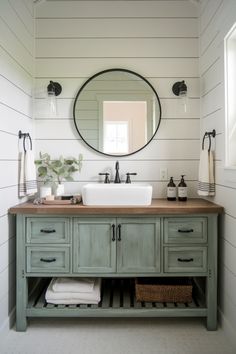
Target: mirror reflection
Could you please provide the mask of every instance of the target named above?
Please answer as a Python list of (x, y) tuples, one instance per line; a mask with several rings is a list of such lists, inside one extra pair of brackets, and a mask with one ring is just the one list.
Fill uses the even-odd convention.
[(99, 73), (88, 79), (78, 92), (74, 105), (74, 120), (77, 131), (83, 140), (92, 148), (104, 154), (114, 156), (122, 156), (129, 155), (140, 150), (150, 142), (155, 134), (159, 126), (161, 118), (161, 108), (159, 99), (157, 93), (149, 82), (138, 74), (124, 69), (111, 69)]

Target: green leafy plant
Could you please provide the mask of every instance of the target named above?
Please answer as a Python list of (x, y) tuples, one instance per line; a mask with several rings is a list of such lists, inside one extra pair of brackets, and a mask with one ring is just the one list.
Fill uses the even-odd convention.
[(52, 160), (49, 154), (45, 153), (44, 154), (40, 152), (40, 159), (35, 161), (37, 168), (39, 178), (46, 184), (51, 182), (61, 184), (63, 180), (68, 181), (73, 181), (72, 174), (78, 171), (81, 172), (82, 165), (83, 155), (80, 153), (78, 159), (72, 157), (70, 158), (65, 158), (61, 156), (56, 160)]

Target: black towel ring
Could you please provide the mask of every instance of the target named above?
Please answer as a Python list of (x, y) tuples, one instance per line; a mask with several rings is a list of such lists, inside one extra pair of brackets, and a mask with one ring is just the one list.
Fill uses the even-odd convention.
[(28, 138), (30, 142), (30, 150), (32, 150), (32, 141), (31, 137), (29, 133), (23, 133), (20, 131), (19, 130), (18, 135), (19, 139), (24, 138), (23, 140), (23, 144), (24, 152), (26, 152), (26, 147), (25, 142), (26, 138)]
[(202, 150), (204, 150), (205, 137), (206, 138), (207, 136), (209, 140), (209, 144), (208, 151), (212, 150), (211, 149), (211, 135), (214, 139), (216, 135), (216, 132), (214, 128), (212, 132), (205, 132), (202, 143)]
[(25, 153), (26, 151), (25, 141), (27, 137), (28, 138), (30, 142), (30, 150), (32, 150), (32, 141), (31, 137), (29, 133), (28, 133), (24, 136), (23, 145)]

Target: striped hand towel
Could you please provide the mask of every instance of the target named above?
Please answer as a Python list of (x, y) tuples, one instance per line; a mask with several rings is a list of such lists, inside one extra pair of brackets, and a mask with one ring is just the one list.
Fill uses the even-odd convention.
[(203, 196), (213, 196), (215, 195), (215, 191), (214, 170), (213, 155), (212, 151), (207, 151), (209, 150), (205, 149), (201, 151), (199, 167), (198, 188), (198, 195)]
[(19, 197), (29, 196), (34, 194), (37, 193), (36, 169), (34, 161), (34, 157), (33, 152), (32, 150), (28, 150), (25, 152), (21, 152), (20, 157), (20, 171), (19, 192)]

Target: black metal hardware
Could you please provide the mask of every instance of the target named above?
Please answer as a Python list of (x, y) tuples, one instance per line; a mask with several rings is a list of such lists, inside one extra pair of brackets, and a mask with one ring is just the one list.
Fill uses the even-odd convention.
[(126, 173), (127, 179), (126, 177), (126, 182), (124, 183), (131, 183), (130, 175), (131, 177), (131, 175), (134, 176), (138, 174), (136, 173)]
[(115, 224), (112, 224), (112, 241), (115, 241)]
[(202, 146), (202, 150), (204, 150), (205, 137), (206, 138), (207, 136), (209, 140), (209, 144), (208, 151), (212, 150), (211, 149), (211, 135), (214, 139), (216, 135), (216, 130), (214, 129), (213, 128), (212, 132), (205, 132), (204, 136), (203, 137)]
[(178, 258), (177, 260), (180, 262), (193, 262), (194, 259), (192, 258), (185, 259), (183, 258)]
[(117, 160), (116, 163), (115, 167), (116, 173), (114, 183), (121, 183), (121, 181), (119, 175), (119, 163)]
[(186, 86), (184, 79), (183, 81), (179, 81), (175, 83), (174, 84), (172, 87), (172, 92), (177, 96), (179, 96), (181, 94), (187, 93), (187, 84)]
[(29, 133), (22, 133), (21, 129), (18, 133), (18, 135), (19, 139), (23, 139), (21, 138), (25, 139), (23, 141), (23, 146), (25, 153), (26, 151), (25, 140), (28, 138), (30, 142), (30, 150), (32, 150), (32, 141), (31, 137)]
[(190, 233), (195, 231), (192, 229), (178, 229), (178, 232), (181, 233)]
[(104, 175), (105, 176), (104, 183), (107, 183), (105, 184), (110, 183), (109, 176), (108, 178), (109, 174), (110, 173), (99, 173), (99, 175), (103, 176)]
[(57, 261), (56, 260), (56, 258), (46, 258), (48, 259), (44, 258), (40, 258), (40, 261), (43, 262), (49, 263)]
[(121, 224), (118, 224), (117, 228), (118, 230), (118, 241), (121, 241)]
[(47, 234), (51, 233), (55, 233), (57, 231), (54, 229), (41, 229), (40, 232), (43, 233), (47, 233)]
[(55, 94), (55, 96), (61, 95), (60, 94), (62, 90), (62, 86), (57, 82), (54, 82), (50, 80), (50, 82), (48, 86), (47, 87), (48, 94), (50, 92)]

